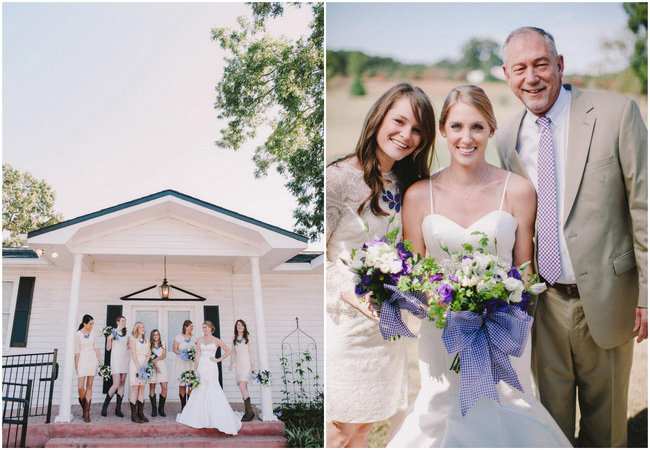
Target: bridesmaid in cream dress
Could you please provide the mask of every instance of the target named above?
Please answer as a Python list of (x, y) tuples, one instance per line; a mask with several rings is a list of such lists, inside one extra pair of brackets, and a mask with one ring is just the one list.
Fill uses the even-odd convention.
[[(173, 372), (173, 378), (178, 381), (182, 373), (189, 370), (193, 370), (194, 362), (185, 360), (180, 356), (181, 352), (195, 346), (195, 338), (192, 333), (194, 328), (193, 323), (189, 320), (185, 320), (182, 329), (182, 333), (176, 336), (173, 343), (173, 351), (175, 354)], [(191, 388), (186, 388), (186, 386), (179, 384), (179, 395), (181, 403), (181, 411), (185, 407), (188, 396), (191, 392)]]
[[(150, 341), (151, 353), (156, 356), (153, 361), (154, 369), (153, 375), (149, 381), (150, 389), (149, 397), (152, 408), (152, 417), (159, 415), (166, 418), (164, 407), (167, 395), (168, 379), (165, 359), (167, 355), (167, 349), (161, 338), (159, 330), (153, 329), (150, 335)], [(158, 382), (161, 387), (161, 392), (158, 406), (156, 405), (155, 386)]]
[(229, 368), (231, 372), (234, 364), (236, 373), (236, 377), (245, 405), (245, 413), (241, 422), (247, 422), (252, 420), (254, 416), (247, 385), (252, 379), (251, 375), (255, 368), (254, 345), (247, 329), (246, 323), (241, 319), (236, 321), (234, 333), (232, 355)]
[(97, 333), (93, 330), (94, 320), (89, 314), (83, 316), (82, 322), (74, 336), (75, 363), (75, 367), (78, 377), (78, 386), (79, 400), (82, 406), (83, 412), (83, 421), (90, 422), (89, 412), (92, 396), (92, 388), (94, 377), (97, 373), (98, 367), (101, 363), (101, 359), (99, 350), (96, 346), (97, 338)]
[(111, 334), (107, 337), (106, 346), (106, 351), (111, 351), (110, 364), (113, 383), (106, 396), (101, 413), (102, 416), (107, 416), (107, 409), (113, 396), (117, 393), (115, 413), (118, 417), (125, 417), (121, 411), (121, 406), (124, 393), (130, 358), (130, 353), (128, 347), (128, 339), (126, 325), (126, 320), (124, 316), (119, 316), (116, 320), (116, 326)]
[(130, 394), (131, 420), (136, 423), (149, 422), (148, 418), (145, 417), (143, 412), (144, 404), (144, 394), (146, 385), (148, 380), (138, 377), (139, 372), (142, 367), (148, 364), (151, 349), (148, 341), (145, 336), (146, 332), (143, 322), (135, 322), (131, 338), (129, 341), (129, 348), (131, 355), (131, 359), (129, 367), (129, 371), (131, 390)]
[(328, 447), (367, 447), (367, 434), (374, 422), (388, 419), (407, 408), (408, 380), (406, 361), (406, 340), (385, 341), (380, 334), (377, 322), (368, 318), (369, 310), (361, 306), (355, 294), (352, 274), (343, 261), (350, 260), (350, 250), (361, 247), (365, 241), (384, 236), (391, 216), (400, 217), (401, 196), (409, 186), (419, 179), (428, 177), (430, 157), (435, 139), (435, 119), (431, 103), (422, 90), (407, 83), (400, 83), (382, 95), (368, 113), (354, 154), (328, 165), (326, 173), (327, 266), (326, 319), (327, 342), (326, 353), (327, 374), (326, 391), (326, 435)]

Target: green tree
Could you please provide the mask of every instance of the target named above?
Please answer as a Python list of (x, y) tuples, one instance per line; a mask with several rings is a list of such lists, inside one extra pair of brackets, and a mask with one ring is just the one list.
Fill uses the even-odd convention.
[(481, 70), (489, 77), (491, 77), (490, 72), (491, 66), (502, 66), (502, 61), (498, 54), (500, 47), (498, 43), (489, 39), (482, 40), (473, 38), (462, 47), (463, 56), (459, 62), (460, 67), (472, 70)]
[(243, 17), (238, 18), (239, 29), (220, 28), (212, 30), (212, 39), (220, 44), (221, 48), (230, 52), (232, 56), (225, 58), (226, 64), (223, 77), (216, 87), (217, 93), (215, 108), (220, 111), (218, 118), (228, 120), (227, 127), (221, 130), (221, 139), (216, 142), (217, 147), (238, 150), (244, 143), (257, 137), (258, 133), (265, 125), (271, 128), (271, 133), (264, 143), (256, 147), (253, 159), (256, 165), (255, 178), (263, 177), (272, 166), (288, 180), (285, 185), (297, 200), (297, 206), (292, 213), (295, 220), (294, 231), (315, 241), (322, 233), (324, 217), (324, 179), (323, 166), (324, 144), (324, 104), (323, 100), (324, 82), (324, 3), (311, 3), (313, 19), (310, 23), (311, 34), (302, 37), (295, 42), (283, 37), (271, 36), (266, 30), (267, 21), (282, 15), (286, 6), (300, 7), (306, 4), (272, 2), (268, 3), (249, 3), (253, 13), (253, 23)]
[(641, 82), (641, 90), (642, 94), (647, 94), (648, 76), (648, 49), (647, 40), (648, 18), (648, 3), (623, 3), (623, 7), (628, 15), (628, 27), (636, 34), (637, 40), (635, 44), (634, 51), (631, 57), (630, 66)]
[(9, 231), (9, 237), (3, 240), (3, 247), (14, 247), (22, 245), (18, 235), (55, 224), (63, 220), (62, 215), (54, 212), (53, 207), (56, 195), (52, 188), (43, 180), (37, 180), (28, 172), (22, 173), (7, 163), (3, 163), (3, 203), (2, 207), (3, 215), (3, 237), (5, 231)]

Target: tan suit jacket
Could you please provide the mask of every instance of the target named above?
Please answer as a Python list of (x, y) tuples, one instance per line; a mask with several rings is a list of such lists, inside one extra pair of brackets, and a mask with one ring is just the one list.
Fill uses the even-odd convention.
[[(648, 147), (647, 130), (637, 104), (631, 99), (622, 96), (581, 91), (568, 83), (565, 87), (571, 91), (571, 99), (566, 168), (565, 209), (563, 217), (563, 229), (589, 329), (596, 344), (605, 349), (616, 347), (632, 338), (636, 306), (647, 306), (647, 157)], [(505, 169), (529, 178), (516, 150), (518, 133), (526, 110), (509, 120), (497, 133), (496, 142), (502, 165)]]

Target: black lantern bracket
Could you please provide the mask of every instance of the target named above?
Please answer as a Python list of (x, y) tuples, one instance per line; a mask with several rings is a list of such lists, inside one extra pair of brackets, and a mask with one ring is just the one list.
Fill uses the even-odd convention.
[(193, 293), (173, 285), (170, 286), (176, 290), (182, 292), (191, 296), (193, 298), (187, 298), (163, 299), (159, 297), (157, 298), (134, 298), (134, 296), (147, 291), (158, 288), (157, 284), (143, 289), (124, 296), (120, 297), (121, 300), (128, 301), (205, 301), (206, 298)]

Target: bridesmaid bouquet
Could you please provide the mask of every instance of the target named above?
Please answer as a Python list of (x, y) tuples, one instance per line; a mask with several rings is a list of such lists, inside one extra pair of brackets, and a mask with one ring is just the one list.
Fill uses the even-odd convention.
[(148, 363), (141, 366), (136, 374), (136, 377), (141, 381), (148, 382), (152, 376), (153, 374), (152, 365), (151, 365), (147, 362)]
[(253, 371), (252, 370), (253, 379), (258, 383), (263, 386), (270, 386), (271, 382), (270, 380), (271, 376), (271, 375), (270, 371), (266, 370), (262, 370), (257, 372)]
[(199, 386), (200, 382), (196, 373), (192, 369), (187, 371), (183, 372), (178, 380), (179, 384), (194, 389)]
[[(379, 327), (384, 340), (391, 340), (400, 336), (415, 337), (404, 324), (401, 315), (401, 310), (404, 309), (421, 318), (425, 317), (426, 313), (424, 306), (427, 300), (419, 293), (409, 293), (398, 288), (402, 280), (410, 280), (417, 277), (425, 268), (422, 264), (422, 259), (418, 254), (414, 255), (412, 246), (409, 241), (397, 242), (400, 229), (398, 225), (381, 238), (367, 241), (360, 249), (353, 249), (351, 253), (352, 261), (346, 263), (354, 274), (355, 294), (361, 298), (369, 294), (375, 299), (381, 308)], [(394, 216), (389, 220), (388, 229), (394, 220)]]
[(112, 374), (111, 373), (111, 367), (108, 365), (101, 365), (100, 364), (98, 373), (103, 379), (107, 381), (111, 379)]
[(159, 356), (152, 352), (150, 355), (149, 359), (148, 364), (152, 370), (152, 372), (157, 369), (156, 368), (154, 364), (154, 360), (158, 358), (158, 357)]
[(108, 326), (104, 326), (101, 332), (101, 335), (105, 337), (106, 337), (112, 334), (113, 332), (113, 327), (106, 325)]
[(179, 356), (185, 361), (189, 362), (191, 361), (195, 361), (196, 352), (196, 348), (193, 346), (187, 349), (184, 349), (179, 352)]

